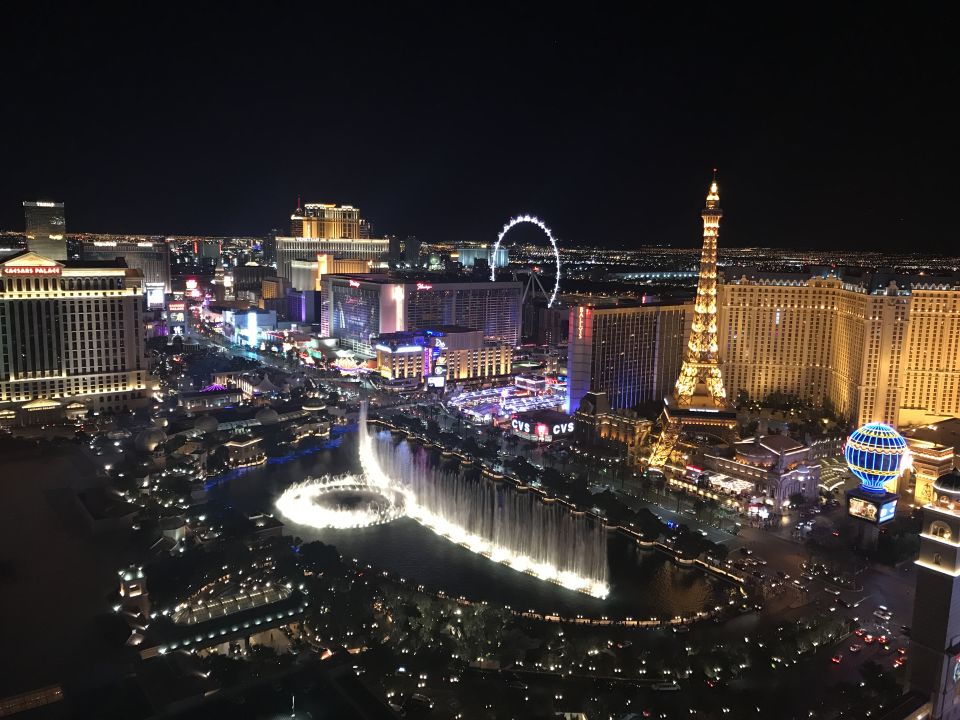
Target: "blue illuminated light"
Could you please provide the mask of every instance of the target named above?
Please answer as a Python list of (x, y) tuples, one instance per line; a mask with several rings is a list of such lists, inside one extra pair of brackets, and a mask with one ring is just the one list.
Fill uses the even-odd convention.
[(878, 523), (883, 523), (893, 519), (896, 511), (897, 500), (894, 500), (881, 506), (879, 512)]
[(247, 338), (247, 344), (251, 347), (255, 347), (257, 340), (257, 314), (251, 311), (247, 313), (246, 320), (246, 329), (244, 333)]
[(882, 423), (868, 423), (855, 431), (849, 437), (844, 450), (844, 455), (850, 471), (860, 480), (862, 489), (868, 492), (881, 494), (886, 492), (884, 484), (899, 477), (906, 448), (906, 441), (894, 428)]

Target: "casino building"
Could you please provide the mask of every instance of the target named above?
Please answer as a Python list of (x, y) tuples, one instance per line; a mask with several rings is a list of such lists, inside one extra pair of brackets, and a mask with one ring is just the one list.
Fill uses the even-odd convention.
[(82, 261), (111, 261), (122, 257), (128, 268), (140, 269), (145, 285), (162, 285), (164, 293), (171, 293), (170, 247), (164, 239), (154, 239), (120, 236), (99, 235), (80, 238), (80, 253)]
[(373, 337), (397, 332), (442, 326), (460, 326), (479, 330), (485, 340), (513, 346), (517, 345), (520, 339), (522, 282), (450, 282), (434, 280), (419, 282), (395, 278), (385, 274), (329, 274), (321, 279), (321, 336), (336, 338), (346, 348), (372, 357), (376, 354), (372, 341)]
[(820, 481), (820, 466), (812, 457), (812, 448), (785, 435), (758, 435), (758, 436), (734, 443), (732, 457), (708, 452), (704, 454), (704, 463), (709, 469), (738, 480), (754, 484), (754, 496), (764, 498), (764, 502), (779, 511), (790, 506), (791, 496), (802, 495), (808, 503), (815, 502)]
[(693, 302), (680, 304), (659, 303), (590, 305), (581, 303), (569, 309), (568, 374), (568, 411), (576, 413), (582, 399), (589, 393), (605, 393), (611, 409), (628, 409), (644, 403), (658, 403), (671, 392), (679, 373), (693, 315)]
[(147, 370), (144, 355), (144, 325), (142, 315), (142, 273), (116, 263), (82, 264), (55, 261), (27, 250), (0, 261), (0, 424), (32, 424), (50, 422), (87, 411), (120, 410), (140, 404), (147, 395)]
[(512, 368), (512, 347), (503, 343), (485, 340), (481, 331), (457, 326), (440, 326), (422, 330), (397, 332), (378, 336), (373, 341), (377, 359), (377, 371), (387, 381), (386, 386), (400, 389), (427, 386), (442, 388), (448, 384), (490, 380), (509, 376)]
[[(326, 203), (307, 203), (297, 208), (291, 217), (291, 237), (276, 237), (277, 269), (279, 275), (291, 281), (295, 290), (313, 290), (309, 269), (300, 266), (295, 273), (294, 261), (314, 262), (318, 255), (328, 255), (341, 260), (380, 261), (387, 257), (389, 250), (389, 238), (370, 238), (370, 226), (361, 218), (359, 209), (348, 205), (339, 206)], [(344, 269), (339, 272), (357, 272), (352, 269)], [(324, 274), (324, 270), (319, 268), (319, 275)]]
[(838, 414), (860, 424), (877, 421), (896, 426), (923, 425), (960, 415), (960, 278), (882, 274), (852, 276), (831, 269), (813, 274), (736, 271), (719, 283), (717, 296), (719, 356), (729, 399), (742, 394), (761, 402), (774, 391), (831, 406)]

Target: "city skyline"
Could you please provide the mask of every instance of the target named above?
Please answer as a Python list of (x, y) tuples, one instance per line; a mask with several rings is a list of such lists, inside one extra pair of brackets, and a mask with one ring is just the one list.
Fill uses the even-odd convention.
[[(531, 7), (510, 13), (418, 13), (384, 9), (357, 25), (349, 15), (288, 18), (198, 15), (189, 29), (163, 10), (138, 34), (125, 33), (123, 17), (93, 18), (69, 9), (50, 15), (27, 9), (13, 21), (15, 41), (6, 51), (22, 56), (32, 28), (42, 26), (51, 51), (29, 59), (6, 95), (11, 111), (3, 119), (8, 171), (0, 182), (0, 228), (19, 228), (21, 200), (49, 197), (67, 203), (73, 228), (88, 231), (158, 234), (257, 235), (285, 225), (297, 201), (355, 203), (382, 233), (417, 234), (425, 241), (488, 241), (507, 218), (526, 211), (548, 219), (561, 241), (572, 246), (662, 244), (696, 247), (698, 217), (689, 210), (711, 168), (717, 166), (728, 210), (725, 237), (728, 246), (828, 247), (893, 249), (903, 244), (943, 250), (949, 243), (953, 136), (941, 105), (955, 61), (947, 56), (943, 27), (927, 20), (840, 11), (825, 23), (814, 17), (742, 16), (720, 9), (674, 15), (642, 11), (615, 24), (598, 15), (542, 17)], [(325, 36), (322, 61), (308, 43), (287, 40), (293, 21), (358, 29)], [(231, 39), (227, 45), (206, 43), (212, 32)]]
[(948, 103), (960, 74), (948, 21), (927, 9), (673, 6), (397, 5), (64, 6), (32, 3), (9, 11), (0, 64), (10, 71), (0, 121), (0, 485), (0, 617), (5, 617), (0, 715), (28, 718), (335, 718), (376, 719), (729, 718), (960, 720), (960, 252), (953, 241), (954, 174), (960, 149)]

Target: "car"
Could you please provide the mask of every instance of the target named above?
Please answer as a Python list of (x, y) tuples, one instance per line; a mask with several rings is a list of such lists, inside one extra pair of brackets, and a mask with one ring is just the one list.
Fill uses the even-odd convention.
[(885, 645), (887, 642), (887, 636), (885, 635), (881, 635), (877, 638), (877, 642), (881, 645)]
[(906, 656), (907, 648), (903, 647), (899, 647), (896, 651), (898, 655), (902, 656)]
[(838, 653), (831, 657), (831, 662), (835, 664), (839, 664), (842, 662), (843, 656), (843, 655)]
[(864, 634), (863, 639), (864, 643), (868, 644), (872, 644), (873, 643), (875, 638), (872, 634)]
[(861, 637), (865, 634), (865, 630), (862, 628), (858, 628), (858, 629), (854, 631), (854, 634), (859, 637)]
[(853, 653), (857, 653), (861, 651), (862, 649), (862, 645), (858, 644), (855, 643), (849, 647), (850, 652)]
[(404, 707), (405, 709), (409, 707), (424, 710), (432, 710), (434, 706), (433, 700), (422, 694), (416, 693), (411, 695)]
[(831, 588), (826, 588), (826, 592), (827, 592), (835, 596), (839, 596), (841, 591), (839, 589)]
[(674, 681), (675, 682), (668, 682), (656, 683), (651, 686), (654, 691), (677, 691), (681, 689), (680, 685)]
[(899, 668), (904, 664), (906, 660), (906, 656), (900, 656), (894, 661), (893, 666), (895, 668)]

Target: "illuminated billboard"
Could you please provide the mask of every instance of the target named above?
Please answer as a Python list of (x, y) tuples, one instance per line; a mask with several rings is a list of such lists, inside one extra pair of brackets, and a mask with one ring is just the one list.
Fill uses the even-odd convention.
[(882, 524), (893, 520), (895, 516), (898, 497), (889, 493), (874, 499), (860, 497), (850, 494), (848, 496), (848, 511), (849, 515), (874, 524)]
[(551, 442), (557, 438), (571, 434), (575, 428), (575, 423), (567, 417), (563, 416), (558, 413), (545, 412), (543, 413), (530, 413), (526, 416), (514, 417), (511, 421), (511, 427), (516, 434), (526, 439), (538, 442)]
[(884, 523), (893, 519), (895, 515), (897, 503), (897, 499), (895, 499), (884, 504), (880, 507), (879, 514), (878, 523)]
[(151, 308), (158, 308), (163, 307), (165, 298), (164, 296), (165, 287), (163, 283), (145, 283), (146, 290), (147, 306)]
[(849, 515), (856, 517), (872, 522), (878, 522), (878, 508), (872, 503), (862, 499), (854, 497), (849, 497)]

